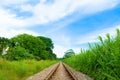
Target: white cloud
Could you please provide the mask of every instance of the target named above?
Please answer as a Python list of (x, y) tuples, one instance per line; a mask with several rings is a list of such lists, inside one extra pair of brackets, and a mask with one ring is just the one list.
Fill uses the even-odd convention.
[(30, 0), (11, 0), (13, 1), (9, 0), (0, 0), (0, 5), (3, 6), (16, 5), (22, 4)]
[[(22, 20), (17, 18), (16, 15), (17, 14), (13, 14), (8, 11), (10, 10), (5, 10), (1, 8), (0, 9), (0, 36), (10, 38), (16, 35), (24, 33), (28, 33), (34, 35), (35, 35), (39, 34), (32, 31), (27, 30), (26, 31), (25, 26), (27, 27), (25, 22)], [(21, 29), (22, 28), (24, 29)]]
[(2, 29), (4, 30), (0, 30), (0, 37), (5, 37), (10, 38), (19, 34), (27, 33), (28, 34), (36, 36), (42, 35), (42, 34), (31, 31), (27, 30), (23, 30), (22, 28), (22, 30), (14, 29)]
[(4, 28), (7, 27), (5, 28), (16, 27), (22, 27), (26, 25), (26, 23), (24, 21), (17, 18), (16, 19), (16, 14), (12, 14), (7, 10), (1, 9), (0, 7), (0, 27)]
[(55, 47), (53, 51), (56, 55), (57, 54), (58, 59), (59, 58), (62, 58), (64, 56), (64, 52), (68, 50), (69, 49), (63, 46), (57, 45), (55, 45)]
[(50, 36), (54, 42), (56, 44), (57, 44), (69, 47), (71, 46), (71, 40), (70, 36), (66, 35), (63, 33), (61, 32), (56, 33), (50, 34)]
[(92, 43), (93, 42), (98, 42), (99, 40), (98, 41), (98, 36), (101, 36), (104, 40), (106, 38), (106, 34), (109, 33), (111, 37), (112, 36), (115, 36), (116, 32), (116, 30), (115, 32), (116, 28), (120, 29), (120, 25), (116, 25), (118, 26), (110, 27), (102, 30), (91, 32), (93, 33), (86, 34), (82, 36), (80, 36), (76, 42), (76, 44), (80, 44), (79, 45), (88, 43), (88, 42)]
[[(1, 6), (2, 5), (0, 9), (1, 10), (6, 13), (2, 14), (1, 15), (1, 11), (0, 12), (0, 21), (2, 21), (1, 23), (6, 23), (5, 22), (5, 20), (7, 25), (4, 26), (9, 26), (11, 25), (16, 26), (14, 25), (21, 26), (32, 26), (38, 24), (45, 24), (60, 20), (60, 19), (65, 18), (65, 17), (73, 14), (74, 15), (73, 13), (77, 11), (78, 13), (79, 11), (79, 15), (84, 14), (91, 14), (108, 9), (115, 7), (119, 2), (120, 4), (120, 1), (118, 0), (76, 0), (78, 1), (70, 0), (56, 0), (52, 2), (54, 3), (48, 4), (47, 5), (47, 0), (39, 0), (41, 1), (37, 4), (33, 6), (27, 3), (30, 0), (12, 0), (14, 1), (7, 0), (4, 0), (0, 1)], [(20, 9), (21, 13), (22, 12), (26, 11), (32, 13), (33, 15), (32, 17), (26, 18), (23, 17), (25, 16), (22, 16), (23, 18), (19, 17), (16, 17), (18, 14), (11, 12), (11, 9), (9, 9), (9, 11), (4, 10), (6, 9), (2, 9), (2, 7), (9, 6), (9, 5), (14, 6), (12, 5), (17, 5), (17, 9)], [(4, 22), (2, 20), (4, 19)], [(66, 23), (69, 24), (69, 23), (70, 22)], [(3, 25), (5, 24), (1, 24)], [(1, 17), (2, 16), (2, 19)]]
[[(48, 4), (44, 3), (46, 1), (44, 0), (43, 1), (43, 2), (38, 4), (32, 8), (29, 5), (27, 10), (33, 11), (32, 12), (34, 16), (30, 18), (27, 19), (34, 19), (37, 21), (33, 24), (43, 24), (56, 21), (61, 19), (72, 14), (77, 11), (78, 13), (79, 11), (79, 15), (84, 14), (92, 14), (97, 12), (104, 11), (104, 10), (112, 8), (116, 6), (120, 1), (118, 0), (76, 0), (78, 1), (70, 0), (55, 0), (52, 4)], [(23, 8), (23, 10), (25, 6), (26, 7), (25, 5)]]
[(83, 5), (84, 7), (83, 6), (84, 10), (83, 8), (83, 13), (89, 14), (98, 12), (102, 11), (113, 8), (120, 3), (120, 0), (85, 0), (85, 4)]
[(63, 34), (57, 33), (55, 34), (51, 34), (52, 36), (51, 37), (55, 45), (53, 46), (55, 46), (53, 50), (55, 54), (56, 52), (57, 56), (57, 57), (62, 58), (64, 56), (64, 52), (68, 50), (69, 49), (71, 49), (71, 43), (72, 45), (70, 37), (62, 33)]

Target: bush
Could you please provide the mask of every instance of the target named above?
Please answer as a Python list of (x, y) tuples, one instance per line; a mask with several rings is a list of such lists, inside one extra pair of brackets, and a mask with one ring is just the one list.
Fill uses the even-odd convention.
[(27, 49), (23, 49), (25, 48), (18, 46), (16, 46), (12, 48), (10, 52), (9, 50), (9, 53), (3, 56), (5, 58), (9, 60), (18, 60), (29, 59), (33, 59), (35, 57), (33, 55), (28, 53), (26, 50)]

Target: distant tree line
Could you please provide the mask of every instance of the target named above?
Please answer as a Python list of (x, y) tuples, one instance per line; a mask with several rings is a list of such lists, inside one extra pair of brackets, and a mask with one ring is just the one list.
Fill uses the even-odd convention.
[(54, 48), (52, 40), (50, 38), (42, 36), (34, 36), (27, 34), (22, 34), (18, 35), (14, 37), (13, 37), (10, 39), (4, 37), (0, 37), (0, 57), (4, 58), (8, 60), (16, 60), (31, 59), (43, 60), (48, 59), (56, 59), (56, 55), (53, 52), (53, 48)]
[(67, 50), (65, 53), (64, 51), (64, 55), (63, 58), (67, 58), (71, 57), (75, 55), (75, 51), (74, 53), (73, 49), (71, 49)]

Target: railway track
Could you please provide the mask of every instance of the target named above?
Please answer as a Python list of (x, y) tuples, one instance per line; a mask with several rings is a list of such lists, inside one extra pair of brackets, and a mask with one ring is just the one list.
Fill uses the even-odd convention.
[(74, 71), (72, 68), (61, 62), (58, 63), (53, 65), (38, 73), (28, 78), (27, 80), (94, 80), (92, 79), (86, 75), (79, 72)]
[(55, 69), (50, 72), (50, 74), (43, 80), (78, 80), (73, 73), (64, 63), (60, 62)]

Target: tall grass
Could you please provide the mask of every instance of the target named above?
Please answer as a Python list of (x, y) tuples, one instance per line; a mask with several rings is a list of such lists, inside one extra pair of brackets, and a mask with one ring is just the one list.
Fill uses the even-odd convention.
[(17, 61), (13, 61), (11, 62), (0, 58), (0, 80), (25, 80), (27, 77), (32, 75), (38, 72), (51, 65), (57, 62), (58, 61), (52, 61), (48, 60), (40, 61), (31, 60)]
[(106, 34), (106, 39), (103, 40), (103, 38), (99, 36), (100, 43), (94, 43), (94, 45), (89, 44), (89, 50), (81, 50), (80, 54), (77, 55), (64, 60), (67, 64), (71, 66), (77, 70), (82, 72), (88, 75), (94, 79), (95, 80), (120, 80), (120, 30), (118, 29), (115, 31), (117, 32), (115, 37), (111, 37), (109, 34)]

